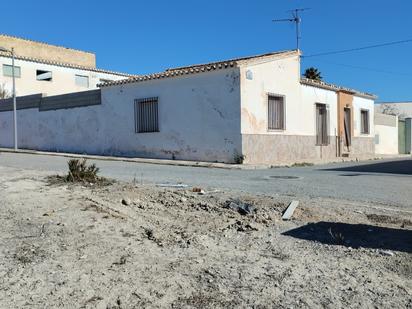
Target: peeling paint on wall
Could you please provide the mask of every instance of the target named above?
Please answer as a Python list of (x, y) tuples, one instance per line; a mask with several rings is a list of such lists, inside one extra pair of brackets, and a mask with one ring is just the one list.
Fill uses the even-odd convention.
[[(19, 143), (22, 148), (53, 151), (134, 157), (144, 157), (189, 160), (232, 162), (234, 149), (241, 149), (240, 120), (240, 85), (236, 84), (239, 79), (239, 69), (235, 68), (189, 76), (102, 88), (102, 105), (39, 112), (36, 108), (18, 111)], [(155, 96), (159, 98), (159, 119), (160, 133), (135, 134), (134, 99)], [(0, 147), (11, 147), (13, 143), (12, 128), (12, 112), (0, 112), (0, 127), (4, 128), (0, 133)]]

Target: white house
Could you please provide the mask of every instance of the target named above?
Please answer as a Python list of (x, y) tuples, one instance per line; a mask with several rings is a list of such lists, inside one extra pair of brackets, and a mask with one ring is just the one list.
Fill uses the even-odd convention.
[[(296, 51), (283, 51), (261, 55), (171, 69), (159, 73), (135, 77), (101, 84), (100, 100), (88, 97), (81, 98), (76, 94), (53, 98), (22, 98), (18, 112), (19, 144), (21, 148), (108, 155), (227, 162), (241, 162), (255, 164), (270, 164), (322, 159), (328, 160), (343, 156), (365, 156), (374, 154), (374, 95), (321, 82), (300, 79), (300, 53)], [(12, 114), (10, 106), (0, 111), (0, 147), (12, 147)], [(78, 96), (74, 100), (76, 104), (70, 104), (71, 96)]]
[[(127, 74), (98, 69), (96, 68), (95, 55), (91, 53), (53, 45), (23, 39), (5, 35), (0, 35), (0, 47), (10, 51), (14, 47), (15, 58), (16, 94), (20, 96), (39, 93), (46, 95), (54, 95), (66, 93), (84, 91), (97, 88), (97, 84), (131, 77), (131, 75)], [(0, 87), (6, 89), (11, 96), (12, 90), (12, 60), (11, 53), (2, 51), (0, 54)]]
[[(412, 101), (405, 101), (403, 102), (379, 102), (375, 104), (375, 108), (377, 112), (395, 116), (398, 118), (397, 125), (397, 135), (392, 136), (391, 140), (397, 140), (399, 154), (412, 154)], [(383, 143), (390, 145), (392, 143), (386, 142), (384, 138)], [(385, 139), (389, 141), (389, 138)], [(385, 130), (388, 132), (388, 129)]]

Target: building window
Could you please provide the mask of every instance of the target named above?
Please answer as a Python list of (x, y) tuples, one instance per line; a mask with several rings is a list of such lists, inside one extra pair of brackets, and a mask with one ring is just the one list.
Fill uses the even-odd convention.
[(316, 107), (316, 145), (322, 146), (325, 145), (329, 145), (329, 137), (328, 133), (329, 121), (327, 105), (325, 104), (318, 104), (317, 102)]
[[(3, 64), (3, 75), (7, 77), (13, 77), (13, 66), (11, 65), (9, 65)], [(14, 66), (14, 72), (16, 78), (20, 78), (21, 76), (21, 68), (18, 66)]]
[(75, 84), (78, 86), (84, 87), (88, 88), (89, 86), (89, 77), (87, 76), (79, 75), (75, 75)]
[(135, 133), (159, 132), (158, 111), (158, 97), (153, 97), (155, 98), (151, 98), (139, 99), (135, 100)]
[(39, 81), (52, 81), (52, 73), (51, 71), (37, 70), (36, 71), (36, 79)]
[(284, 130), (285, 128), (285, 100), (284, 96), (270, 95), (268, 97), (268, 129), (271, 130)]
[(369, 134), (370, 132), (369, 112), (369, 110), (361, 110), (361, 134)]

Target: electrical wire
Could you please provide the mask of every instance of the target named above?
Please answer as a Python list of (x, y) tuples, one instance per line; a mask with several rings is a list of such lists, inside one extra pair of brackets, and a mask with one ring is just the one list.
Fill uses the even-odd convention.
[(410, 76), (410, 74), (398, 72), (384, 70), (371, 68), (369, 67), (357, 66), (348, 64), (338, 63), (321, 60), (316, 60), (316, 61), (328, 64), (345, 67), (362, 70), (371, 71), (376, 72), (389, 74), (406, 76)]
[(302, 58), (308, 58), (322, 56), (337, 54), (351, 52), (381, 47), (393, 45), (402, 44), (412, 42), (412, 39), (408, 39), (404, 40), (398, 41), (384, 43), (372, 45), (361, 47), (349, 49), (339, 50), (335, 51), (325, 52), (308, 55), (307, 56), (303, 55)]

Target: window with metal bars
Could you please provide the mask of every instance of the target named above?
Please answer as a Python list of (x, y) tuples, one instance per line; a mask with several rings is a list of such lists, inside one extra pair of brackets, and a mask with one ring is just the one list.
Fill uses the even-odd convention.
[(159, 132), (158, 111), (158, 100), (157, 96), (152, 98), (136, 99), (135, 102), (135, 132), (138, 133)]
[(361, 110), (361, 134), (369, 134), (370, 132), (369, 115), (369, 110)]
[(272, 95), (268, 95), (268, 129), (271, 130), (284, 130), (285, 128), (285, 100), (284, 96)]
[(321, 104), (317, 103), (316, 106), (316, 145), (322, 146), (325, 145), (329, 145), (329, 137), (328, 133), (329, 121), (327, 105), (325, 104)]

